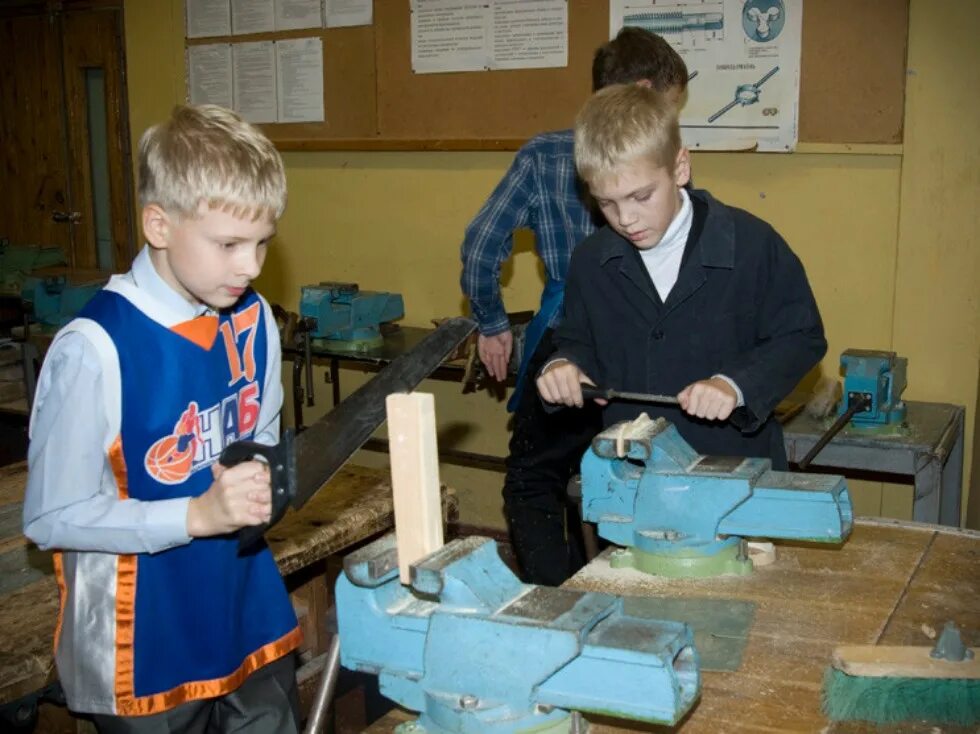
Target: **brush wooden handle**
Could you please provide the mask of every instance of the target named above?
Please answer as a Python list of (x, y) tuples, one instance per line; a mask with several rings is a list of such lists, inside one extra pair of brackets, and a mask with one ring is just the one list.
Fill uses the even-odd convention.
[(931, 647), (866, 645), (840, 646), (835, 648), (832, 659), (833, 667), (849, 675), (865, 677), (892, 677), (946, 679), (980, 679), (980, 660), (976, 656), (971, 660), (957, 662), (931, 658)]

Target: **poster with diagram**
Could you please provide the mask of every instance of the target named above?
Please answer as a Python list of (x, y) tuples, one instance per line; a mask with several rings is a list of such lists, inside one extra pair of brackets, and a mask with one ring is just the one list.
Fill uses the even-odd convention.
[(624, 25), (640, 27), (661, 35), (675, 48), (685, 61), (689, 73), (688, 96), (681, 113), (683, 143), (693, 150), (735, 150), (792, 151), (797, 144), (802, 17), (802, 0), (610, 0), (610, 37), (614, 37)]

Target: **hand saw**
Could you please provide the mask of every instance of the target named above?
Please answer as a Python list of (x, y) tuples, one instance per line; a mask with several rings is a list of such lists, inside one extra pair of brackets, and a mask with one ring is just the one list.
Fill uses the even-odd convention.
[(242, 441), (231, 444), (223, 450), (219, 461), (227, 467), (261, 456), (269, 463), (272, 489), (272, 513), (269, 523), (245, 527), (239, 531), (239, 551), (246, 550), (257, 542), (265, 532), (282, 518), (288, 506), (299, 509), (334, 475), (384, 421), (386, 416), (385, 401), (388, 394), (411, 391), (441, 364), (476, 327), (472, 320), (460, 317), (447, 320), (409, 351), (392, 361), (369, 381), (297, 436), (288, 428), (279, 445), (270, 446), (252, 441)]

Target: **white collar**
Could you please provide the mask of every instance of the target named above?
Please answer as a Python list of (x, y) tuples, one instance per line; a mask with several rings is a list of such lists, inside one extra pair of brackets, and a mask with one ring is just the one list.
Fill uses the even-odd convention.
[(679, 249), (683, 249), (686, 244), (693, 218), (693, 207), (689, 195), (682, 187), (679, 191), (682, 200), (680, 209), (675, 215), (661, 239), (654, 247), (641, 250), (640, 254), (646, 260), (661, 260), (668, 257)]
[(146, 244), (133, 262), (131, 272), (132, 278), (136, 286), (154, 301), (158, 302), (167, 311), (172, 313), (177, 322), (189, 320), (210, 312), (210, 308), (204, 304), (192, 304), (163, 279), (157, 271), (150, 256), (150, 246)]

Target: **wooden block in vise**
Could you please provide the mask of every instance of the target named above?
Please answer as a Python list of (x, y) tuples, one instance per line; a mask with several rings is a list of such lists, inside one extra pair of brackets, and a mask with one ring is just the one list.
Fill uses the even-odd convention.
[(410, 584), (409, 570), (412, 563), (443, 547), (443, 533), (437, 444), (433, 395), (422, 393), (395, 393), (386, 397), (386, 404), (396, 533), (401, 583)]

